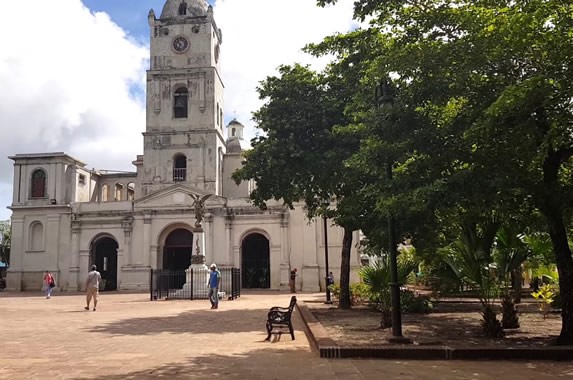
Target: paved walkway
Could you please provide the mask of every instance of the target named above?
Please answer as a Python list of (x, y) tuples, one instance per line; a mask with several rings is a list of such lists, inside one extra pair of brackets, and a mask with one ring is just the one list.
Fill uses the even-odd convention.
[[(117, 379), (178, 378), (203, 379), (223, 378), (238, 379), (422, 379), (554, 379), (560, 377), (573, 379), (573, 364), (560, 362), (413, 361), (320, 359), (310, 348), (299, 315), (295, 317), (296, 340), (292, 342), (287, 334), (275, 343), (265, 342), (264, 321), (269, 307), (288, 304), (290, 294), (269, 293), (246, 293), (237, 301), (222, 301), (218, 310), (210, 310), (208, 301), (162, 301), (150, 302), (146, 294), (103, 294), (97, 312), (83, 311), (84, 297), (80, 295), (56, 295), (49, 300), (31, 293), (0, 293), (0, 379)], [(299, 295), (299, 299), (317, 297), (311, 294)]]

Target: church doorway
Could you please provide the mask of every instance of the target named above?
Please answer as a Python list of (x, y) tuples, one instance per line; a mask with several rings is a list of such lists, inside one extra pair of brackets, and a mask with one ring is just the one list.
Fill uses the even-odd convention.
[(163, 269), (166, 269), (174, 271), (182, 271), (189, 268), (191, 261), (193, 237), (192, 232), (186, 229), (180, 228), (174, 230), (167, 236), (163, 250)]
[(93, 245), (91, 259), (92, 257), (92, 264), (97, 265), (97, 270), (101, 273), (102, 281), (100, 288), (101, 290), (106, 291), (117, 290), (117, 257), (118, 243), (112, 237), (102, 237), (95, 241)]
[(244, 238), (242, 244), (242, 263), (241, 267), (242, 277), (242, 288), (261, 288), (266, 289), (270, 288), (270, 255), (269, 240), (261, 234), (257, 233), (252, 233)]

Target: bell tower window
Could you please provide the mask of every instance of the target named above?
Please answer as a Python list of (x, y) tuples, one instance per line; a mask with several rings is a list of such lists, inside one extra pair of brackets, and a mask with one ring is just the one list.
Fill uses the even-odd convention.
[(38, 169), (32, 173), (31, 182), (31, 198), (42, 198), (46, 197), (46, 174), (44, 170)]
[(183, 0), (181, 4), (179, 5), (178, 14), (181, 16), (183, 16), (187, 14), (187, 3)]
[(186, 181), (186, 174), (187, 160), (185, 156), (183, 155), (178, 155), (174, 157), (173, 166), (173, 181), (176, 182), (181, 182)]
[(188, 92), (187, 88), (183, 87), (176, 90), (174, 96), (174, 118), (188, 118)]

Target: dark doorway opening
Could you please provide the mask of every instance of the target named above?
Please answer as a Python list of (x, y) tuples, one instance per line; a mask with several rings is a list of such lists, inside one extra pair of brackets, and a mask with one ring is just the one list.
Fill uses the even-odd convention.
[(253, 233), (244, 238), (242, 245), (242, 288), (261, 288), (266, 289), (270, 288), (270, 255), (269, 240), (261, 234), (257, 233)]
[(190, 266), (193, 245), (193, 234), (189, 230), (183, 229), (176, 229), (169, 234), (166, 240), (163, 251), (163, 269), (171, 271), (174, 275), (178, 273), (183, 275), (177, 275), (172, 278), (176, 279), (175, 283), (171, 284), (174, 288), (182, 288), (186, 279), (184, 271)]
[(108, 237), (104, 237), (97, 240), (94, 244), (92, 255), (92, 263), (96, 265), (98, 270), (101, 274), (102, 278), (102, 283), (100, 286), (100, 290), (106, 291), (117, 290), (117, 255), (118, 243), (112, 238)]

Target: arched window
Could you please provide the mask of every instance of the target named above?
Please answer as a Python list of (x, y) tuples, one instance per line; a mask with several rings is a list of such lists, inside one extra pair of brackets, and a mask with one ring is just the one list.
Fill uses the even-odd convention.
[(107, 184), (103, 184), (101, 190), (101, 201), (103, 202), (107, 202), (108, 200), (109, 191), (109, 187)]
[(117, 183), (115, 184), (114, 195), (114, 199), (115, 201), (119, 201), (123, 200), (123, 191), (124, 187), (123, 184), (119, 183)]
[(175, 91), (174, 98), (174, 118), (188, 118), (188, 91), (186, 87), (181, 87)]
[(135, 184), (132, 182), (131, 182), (127, 184), (127, 200), (134, 200), (135, 198)]
[(42, 222), (36, 221), (30, 225), (29, 234), (29, 251), (42, 251), (43, 247), (44, 235)]
[(224, 124), (223, 111), (221, 106), (219, 113), (220, 112), (221, 127)]
[(173, 162), (173, 181), (175, 182), (179, 182), (186, 181), (186, 176), (187, 160), (185, 156), (185, 155), (180, 154), (175, 156)]
[(181, 16), (183, 16), (187, 14), (187, 3), (185, 1), (181, 1), (183, 2), (179, 5), (178, 12), (178, 14)]
[(217, 102), (216, 109), (216, 125), (219, 126), (220, 124), (219, 106), (219, 105)]
[(232, 137), (235, 137), (236, 135), (236, 130), (237, 129), (233, 128), (232, 127), (231, 132)]
[(31, 182), (31, 198), (46, 198), (46, 175), (45, 171), (41, 169), (37, 169), (32, 173)]

